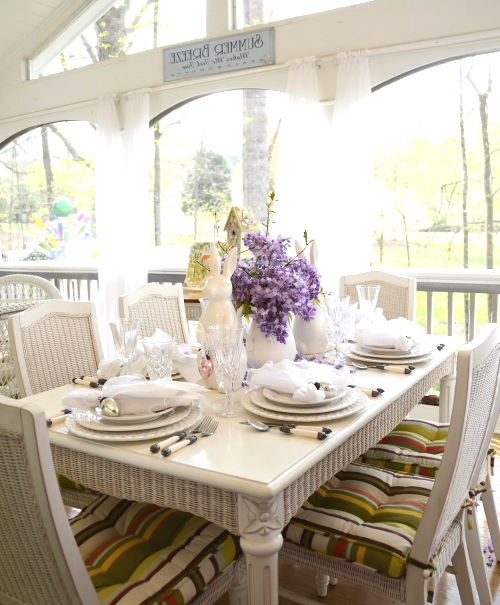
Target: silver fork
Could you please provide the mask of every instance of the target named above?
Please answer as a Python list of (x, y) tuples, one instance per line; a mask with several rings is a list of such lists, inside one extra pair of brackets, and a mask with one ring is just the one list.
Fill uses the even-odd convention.
[(202, 433), (209, 430), (210, 425), (214, 419), (210, 416), (206, 416), (195, 428), (188, 431), (184, 431), (180, 432), (175, 435), (164, 440), (154, 444), (150, 448), (151, 453), (157, 453), (163, 448), (175, 443), (180, 440), (185, 438), (188, 434), (195, 433)]
[(218, 421), (212, 421), (209, 425), (206, 430), (202, 432), (197, 430), (192, 432), (200, 433), (198, 437), (194, 435), (186, 438), (175, 444), (170, 447), (166, 447), (161, 450), (162, 457), (169, 457), (172, 453), (197, 441), (199, 437), (207, 437), (213, 435), (217, 429), (218, 425)]

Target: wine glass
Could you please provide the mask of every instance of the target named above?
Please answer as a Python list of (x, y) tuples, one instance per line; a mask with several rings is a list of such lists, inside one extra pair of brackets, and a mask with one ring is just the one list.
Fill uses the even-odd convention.
[(130, 375), (130, 361), (136, 352), (139, 334), (139, 328), (142, 320), (138, 319), (120, 319), (110, 322), (110, 326), (117, 355), (124, 361), (122, 375)]
[(210, 338), (210, 344), (211, 358), (214, 364), (215, 377), (219, 387), (225, 391), (225, 399), (217, 401), (215, 406), (223, 408), (215, 414), (224, 417), (232, 417), (239, 416), (244, 412), (234, 399), (233, 390), (241, 386), (240, 367), (241, 357), (243, 345), (243, 336), (245, 332), (243, 326), (232, 328), (221, 326), (209, 326)]
[(377, 302), (380, 289), (380, 285), (372, 286), (368, 286), (356, 285), (360, 306), (360, 310), (364, 313), (366, 318), (370, 321), (372, 320), (377, 306)]
[(327, 327), (327, 337), (334, 350), (333, 355), (333, 360), (335, 364), (341, 361), (341, 344), (343, 339), (345, 323), (349, 321), (349, 306), (350, 296), (344, 296), (336, 297), (326, 295), (324, 298), (324, 309)]

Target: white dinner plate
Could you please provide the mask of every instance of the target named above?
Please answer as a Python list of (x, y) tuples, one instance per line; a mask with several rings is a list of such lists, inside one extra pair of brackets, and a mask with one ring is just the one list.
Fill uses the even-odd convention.
[(346, 356), (354, 361), (358, 361), (364, 364), (379, 364), (402, 365), (407, 365), (421, 362), (425, 362), (429, 360), (433, 357), (434, 353), (433, 351), (428, 354), (417, 357), (409, 358), (396, 358), (380, 356), (374, 357), (370, 357), (368, 356), (355, 354), (348, 348), (345, 352)]
[(74, 418), (78, 424), (88, 429), (96, 431), (113, 432), (121, 432), (142, 431), (161, 427), (175, 423), (183, 419), (189, 414), (191, 406), (180, 406), (173, 408), (172, 413), (165, 415), (145, 423), (137, 419), (135, 424), (110, 424), (105, 421), (102, 416), (96, 414), (89, 410), (78, 410), (74, 412)]
[[(353, 390), (357, 395), (357, 400), (351, 405), (343, 409), (331, 411), (326, 413), (308, 414), (310, 415), (293, 414), (266, 410), (253, 402), (248, 394), (243, 395), (241, 402), (243, 407), (248, 411), (262, 417), (280, 421), (297, 423), (312, 422), (322, 422), (328, 420), (332, 420), (344, 417), (360, 411), (366, 407), (369, 401), (368, 397), (364, 394), (354, 389)], [(264, 396), (260, 390), (261, 398), (264, 399)], [(259, 389), (251, 392), (257, 394)]]
[(338, 402), (342, 400), (346, 393), (346, 388), (338, 389), (336, 396), (325, 396), (324, 400), (319, 402), (311, 403), (302, 402), (295, 400), (291, 394), (282, 393), (266, 387), (262, 387), (263, 393), (266, 398), (271, 401), (288, 405), (294, 405), (304, 407), (310, 407), (321, 406), (325, 404)]
[(150, 424), (143, 425), (143, 430), (139, 431), (117, 432), (104, 432), (92, 430), (80, 425), (76, 420), (74, 414), (69, 415), (65, 422), (66, 428), (75, 435), (87, 439), (105, 441), (136, 441), (162, 438), (181, 431), (187, 430), (198, 423), (202, 415), (201, 407), (191, 407), (187, 416), (177, 422), (160, 427), (147, 429), (144, 427)]
[[(94, 411), (90, 410), (97, 418), (101, 419), (103, 423), (113, 425), (124, 425), (144, 423), (156, 420), (166, 415), (171, 415), (175, 408), (167, 409), (159, 412), (141, 415), (136, 414), (132, 414), (114, 417), (106, 416), (104, 415), (98, 406)], [(84, 411), (83, 409), (78, 411)]]
[(357, 392), (352, 389), (348, 389), (342, 400), (325, 404), (324, 405), (311, 407), (306, 404), (304, 407), (295, 404), (290, 406), (270, 401), (264, 395), (265, 389), (260, 389), (251, 390), (249, 394), (252, 402), (269, 411), (276, 411), (286, 413), (301, 414), (299, 415), (308, 414), (306, 415), (332, 412), (338, 410), (348, 407), (357, 401)]
[(365, 346), (358, 343), (355, 343), (350, 346), (352, 353), (368, 357), (383, 357), (398, 358), (407, 360), (431, 354), (435, 348), (430, 345), (421, 344), (415, 347), (406, 352), (400, 351), (395, 351), (395, 349), (374, 348)]

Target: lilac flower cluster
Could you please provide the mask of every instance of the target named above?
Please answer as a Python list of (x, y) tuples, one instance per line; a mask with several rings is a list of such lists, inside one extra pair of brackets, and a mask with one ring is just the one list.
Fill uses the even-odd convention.
[(252, 258), (240, 258), (236, 269), (231, 279), (233, 288), (233, 296), (237, 309), (242, 308), (243, 316), (251, 316), (266, 337), (274, 335), (280, 343), (286, 343), (292, 315), (297, 315), (308, 321), (313, 320), (316, 309), (314, 301), (318, 296), (320, 289), (320, 278), (315, 267), (311, 266), (305, 258), (291, 258), (286, 250), (290, 247), (290, 238), (284, 238), (279, 235), (274, 239), (259, 232), (250, 232), (243, 236), (244, 245), (254, 254)]

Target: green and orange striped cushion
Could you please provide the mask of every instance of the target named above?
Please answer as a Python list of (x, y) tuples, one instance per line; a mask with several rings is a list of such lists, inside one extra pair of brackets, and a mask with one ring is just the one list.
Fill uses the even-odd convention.
[(390, 433), (386, 436), (375, 446), (364, 453), (359, 459), (363, 463), (402, 473), (416, 474), (431, 477), (435, 477), (440, 464), (449, 430), (449, 424), (439, 424), (424, 420), (412, 419), (407, 419), (402, 422)]
[(405, 574), (408, 556), (434, 482), (431, 478), (402, 474), (356, 463), (352, 463), (319, 488), (304, 504), (283, 532), (285, 539), (321, 554), (354, 562), (391, 577), (398, 578)]
[(175, 509), (161, 508), (155, 505), (122, 500), (102, 495), (98, 500), (88, 506), (70, 521), (73, 533), (88, 572), (101, 602), (106, 605), (151, 605), (155, 604), (184, 605), (190, 602), (221, 574), (241, 553), (237, 540), (227, 531), (201, 518)]
[(94, 493), (99, 496), (99, 493), (69, 479), (63, 475), (56, 473), (57, 478), (59, 487), (62, 490), (70, 490), (82, 492), (87, 493)]

